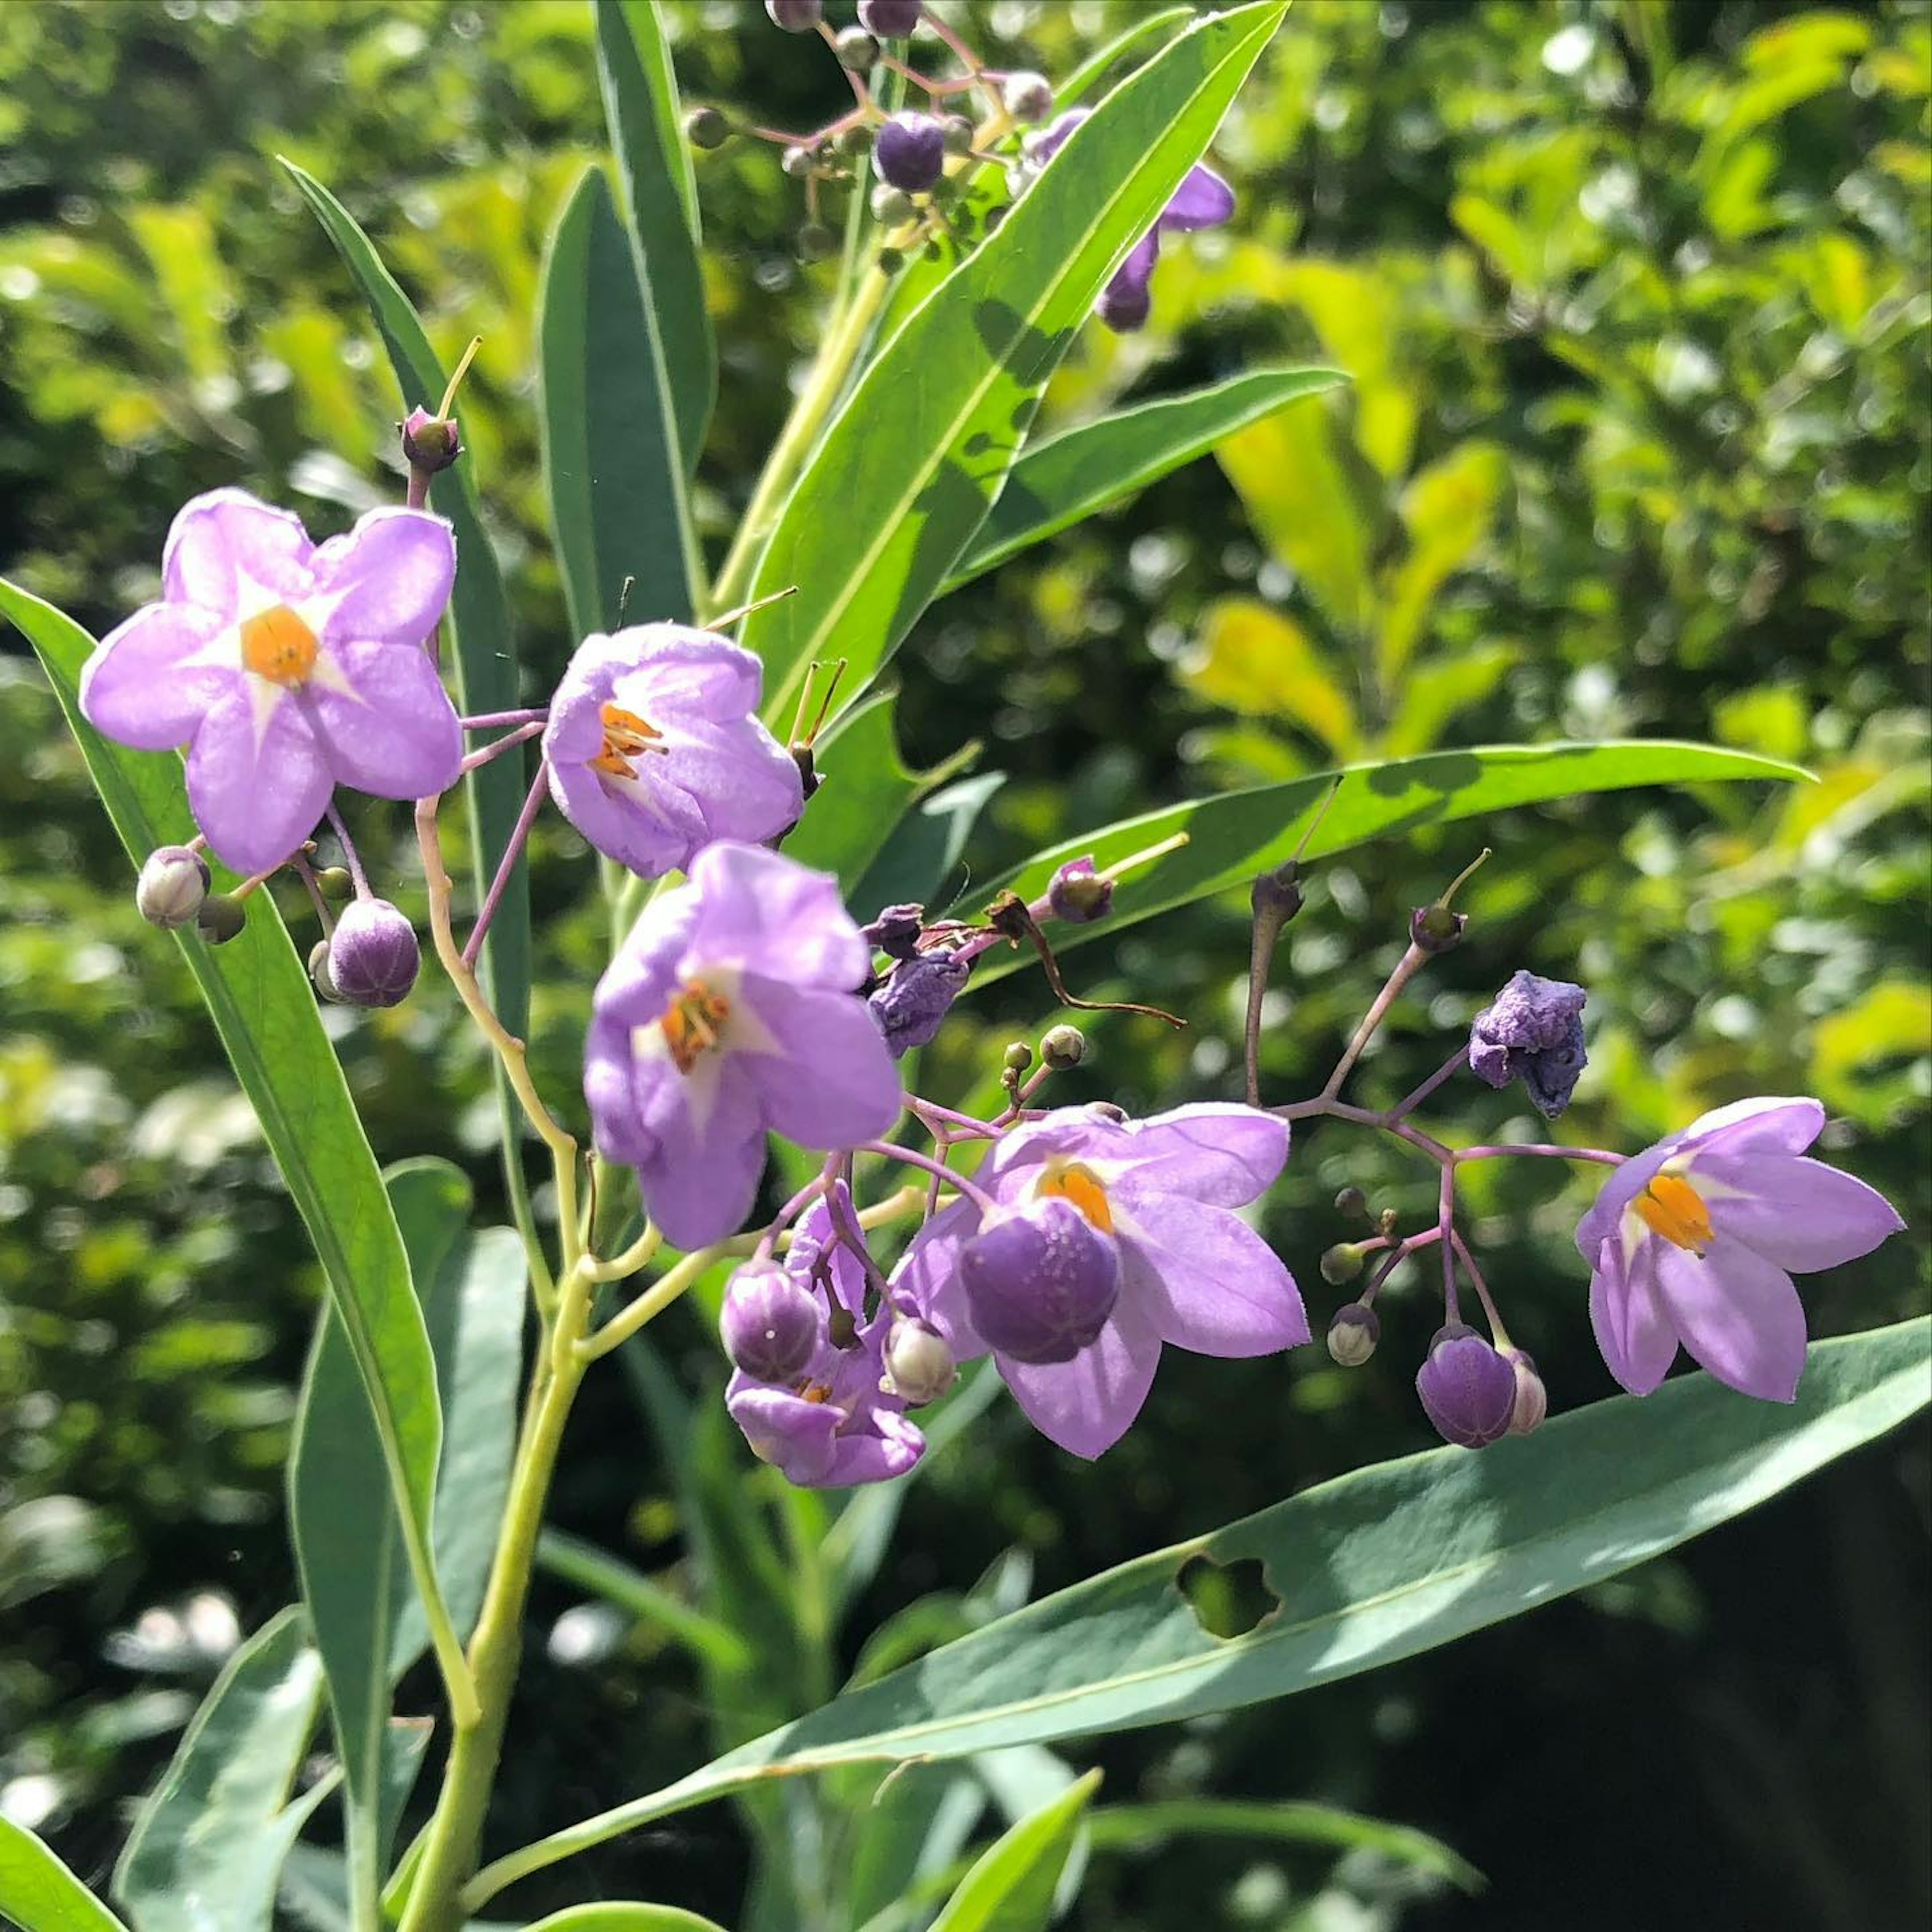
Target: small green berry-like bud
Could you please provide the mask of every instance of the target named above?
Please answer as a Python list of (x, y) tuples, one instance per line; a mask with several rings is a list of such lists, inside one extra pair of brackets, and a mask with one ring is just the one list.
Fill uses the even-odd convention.
[(352, 875), (345, 867), (334, 866), (321, 869), (316, 875), (316, 884), (324, 897), (332, 902), (346, 903), (353, 894), (353, 880)]
[(942, 136), (946, 153), (956, 157), (967, 154), (972, 147), (976, 130), (974, 122), (964, 115), (950, 114), (941, 118)]
[(876, 257), (876, 264), (880, 272), (888, 276), (896, 274), (904, 266), (904, 256), (901, 251), (893, 249), (881, 249)]
[(142, 866), (135, 893), (136, 904), (143, 919), (166, 931), (178, 929), (195, 922), (207, 898), (211, 878), (209, 868), (198, 854), (184, 845), (158, 848)]
[(453, 418), (433, 416), (420, 406), (413, 410), (400, 426), (401, 446), (406, 461), (412, 469), (433, 475), (453, 464), (463, 451), (458, 425)]
[(1042, 1036), (1040, 1043), (1041, 1058), (1046, 1066), (1054, 1071), (1066, 1070), (1079, 1064), (1084, 1057), (1086, 1042), (1084, 1035), (1075, 1026), (1063, 1024), (1052, 1028)]
[(1346, 1304), (1334, 1316), (1327, 1334), (1327, 1346), (1332, 1360), (1346, 1368), (1361, 1366), (1373, 1355), (1379, 1340), (1379, 1320), (1370, 1307), (1360, 1302)]
[(734, 129), (725, 116), (715, 107), (704, 104), (693, 108), (686, 116), (684, 124), (686, 137), (694, 147), (710, 152), (722, 147), (730, 138)]
[(812, 32), (816, 28), (823, 15), (822, 0), (765, 0), (765, 9), (772, 23), (785, 32), (795, 34)]
[(866, 123), (860, 122), (843, 130), (838, 136), (835, 145), (838, 154), (850, 158), (855, 158), (871, 152), (875, 137), (874, 129)]
[(812, 262), (824, 260), (836, 252), (838, 246), (837, 238), (823, 224), (812, 222), (800, 230), (797, 238), (797, 250), (802, 260)]
[(1334, 1285), (1340, 1285), (1355, 1280), (1360, 1274), (1364, 1254), (1360, 1244), (1340, 1243), (1330, 1246), (1322, 1254), (1318, 1267), (1324, 1280)]
[(332, 1004), (342, 1004), (342, 997), (329, 970), (330, 940), (325, 938), (317, 940), (310, 950), (308, 962), (308, 974), (320, 997)]
[(883, 182), (873, 188), (870, 204), (874, 217), (884, 226), (897, 227), (914, 220), (916, 211), (910, 196), (900, 189)]
[(212, 894), (205, 899), (198, 912), (195, 922), (202, 938), (211, 945), (221, 945), (232, 940), (241, 933), (246, 924), (246, 908), (243, 902), (230, 894)]
[(1292, 860), (1280, 866), (1261, 874), (1255, 879), (1251, 892), (1251, 906), (1254, 917), (1284, 923), (1294, 917), (1306, 902), (1299, 883), (1298, 863)]
[(850, 26), (840, 31), (835, 38), (835, 50), (841, 64), (855, 72), (869, 70), (877, 62), (879, 52), (878, 41), (862, 27)]
[(1003, 1064), (1006, 1073), (1016, 1076), (1025, 1073), (1033, 1064), (1034, 1055), (1032, 1047), (1023, 1042), (1013, 1042), (1005, 1049)]
[(794, 144), (785, 148), (782, 156), (781, 166), (784, 174), (794, 178), (802, 178), (812, 172), (815, 163), (813, 152), (802, 145)]
[(1411, 940), (1423, 952), (1432, 954), (1446, 952), (1458, 944), (1468, 924), (1467, 915), (1454, 913), (1438, 903), (1414, 910), (1410, 923)]
[(1369, 1217), (1370, 1212), (1367, 1198), (1363, 1190), (1352, 1184), (1343, 1187), (1336, 1196), (1334, 1204), (1337, 1211), (1352, 1217)]

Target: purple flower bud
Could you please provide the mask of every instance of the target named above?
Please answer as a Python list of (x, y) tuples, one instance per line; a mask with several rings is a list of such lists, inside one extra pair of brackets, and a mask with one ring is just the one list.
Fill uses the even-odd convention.
[(1410, 934), (1412, 943), (1424, 952), (1436, 955), (1452, 950), (1460, 941), (1468, 922), (1467, 915), (1452, 912), (1437, 902), (1416, 909), (1411, 914)]
[(1112, 1311), (1119, 1292), (1120, 1269), (1117, 1246), (1070, 1198), (1052, 1195), (988, 1220), (960, 1252), (960, 1274), (974, 1328), (992, 1349), (1022, 1364), (1066, 1362), (1097, 1337)]
[(1022, 71), (1011, 74), (1006, 78), (1003, 91), (1003, 103), (1015, 122), (1024, 124), (1041, 122), (1052, 111), (1053, 92), (1049, 81), (1037, 72)]
[(1047, 896), (1053, 916), (1072, 923), (1091, 922), (1106, 916), (1111, 909), (1114, 889), (1112, 880), (1097, 875), (1093, 856), (1086, 856), (1064, 862), (1055, 872), (1049, 883)]
[(1144, 326), (1150, 313), (1151, 298), (1150, 284), (1144, 280), (1117, 279), (1106, 287), (1096, 303), (1094, 313), (1106, 327), (1116, 334), (1134, 333)]
[(916, 904), (898, 904), (886, 907), (872, 922), (861, 928), (863, 935), (874, 949), (896, 960), (909, 959), (914, 955), (923, 923), (924, 907)]
[(463, 451), (456, 421), (434, 416), (420, 406), (411, 411), (400, 428), (401, 445), (406, 459), (412, 469), (431, 474), (453, 465)]
[(1378, 1343), (1380, 1323), (1372, 1307), (1358, 1301), (1342, 1306), (1332, 1318), (1325, 1340), (1331, 1358), (1340, 1366), (1354, 1367), (1366, 1362), (1373, 1354)]
[(814, 31), (823, 17), (823, 0), (765, 0), (765, 10), (773, 24), (785, 32), (795, 34)]
[(790, 1382), (808, 1367), (825, 1331), (824, 1310), (818, 1298), (788, 1270), (773, 1261), (753, 1262), (735, 1271), (728, 1283), (721, 1314), (721, 1339), (734, 1366), (749, 1376), (774, 1384)]
[(350, 904), (339, 917), (330, 944), (328, 972), (339, 998), (346, 1003), (364, 1006), (386, 1007), (398, 1005), (412, 988), (420, 968), (420, 949), (410, 921), (392, 902), (367, 897)]
[(1519, 1401), (1517, 1378), (1514, 1366), (1477, 1332), (1460, 1323), (1450, 1323), (1437, 1331), (1416, 1382), (1418, 1395), (1432, 1424), (1447, 1442), (1466, 1448), (1480, 1449), (1510, 1432)]
[(1472, 1071), (1491, 1086), (1500, 1089), (1520, 1076), (1533, 1103), (1546, 1118), (1555, 1118), (1565, 1110), (1587, 1060), (1581, 1016), (1588, 995), (1581, 986), (1518, 970), (1491, 1005), (1478, 1015), (1472, 1028), (1469, 1058)]
[(878, 131), (874, 155), (879, 174), (887, 184), (909, 194), (930, 190), (943, 174), (946, 155), (944, 130), (936, 118), (915, 112), (904, 112), (892, 116)]
[(1511, 1364), (1516, 1380), (1516, 1398), (1508, 1434), (1527, 1436), (1541, 1424), (1547, 1414), (1548, 1400), (1546, 1388), (1532, 1358), (1525, 1352), (1511, 1348), (1502, 1352), (1505, 1359)]
[(884, 1379), (889, 1391), (912, 1407), (922, 1406), (946, 1394), (957, 1378), (957, 1365), (952, 1351), (937, 1328), (917, 1316), (894, 1319), (884, 1346)]
[(970, 970), (970, 962), (958, 959), (949, 951), (939, 950), (918, 954), (896, 963), (884, 982), (868, 996), (868, 1004), (894, 1058), (928, 1043), (965, 984)]
[(922, 20), (922, 0), (859, 0), (858, 16), (860, 23), (872, 34), (883, 40), (909, 38)]
[(170, 845), (156, 849), (143, 864), (138, 878), (135, 896), (137, 909), (145, 920), (162, 929), (175, 930), (194, 922), (208, 896), (211, 880), (209, 868), (200, 856), (184, 845)]

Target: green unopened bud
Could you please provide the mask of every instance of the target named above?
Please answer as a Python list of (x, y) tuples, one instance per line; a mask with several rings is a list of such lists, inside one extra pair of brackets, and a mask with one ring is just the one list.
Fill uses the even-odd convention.
[(239, 934), (246, 924), (246, 908), (242, 902), (231, 894), (209, 895), (199, 910), (195, 922), (202, 938), (211, 945), (224, 944)]
[(1371, 1307), (1358, 1302), (1347, 1304), (1338, 1310), (1331, 1321), (1326, 1338), (1329, 1353), (1336, 1364), (1346, 1367), (1359, 1366), (1374, 1354), (1379, 1339), (1379, 1321)]
[(836, 138), (836, 146), (838, 153), (848, 158), (855, 158), (870, 152), (875, 139), (875, 131), (872, 127), (863, 122), (859, 122), (842, 130)]
[(810, 222), (800, 230), (797, 238), (797, 250), (802, 260), (812, 262), (824, 260), (838, 250), (838, 242), (830, 230), (820, 224)]
[(1370, 1218), (1367, 1198), (1362, 1188), (1352, 1184), (1342, 1188), (1336, 1196), (1334, 1205), (1337, 1211), (1351, 1217)]
[(1003, 1062), (1004, 1070), (1007, 1074), (1016, 1076), (1024, 1074), (1034, 1064), (1034, 1052), (1030, 1046), (1024, 1042), (1014, 1042), (1008, 1046), (1004, 1052)]
[(844, 67), (856, 72), (869, 70), (877, 62), (879, 52), (878, 44), (871, 34), (859, 26), (848, 26), (836, 34), (834, 45), (836, 56)]
[(316, 883), (324, 898), (333, 902), (346, 903), (353, 894), (353, 877), (345, 867), (335, 866), (322, 868), (316, 874)]
[(898, 188), (882, 182), (873, 188), (869, 202), (874, 218), (884, 226), (895, 227), (901, 226), (914, 219), (916, 211), (910, 196)]
[(1040, 1054), (1045, 1066), (1054, 1071), (1066, 1070), (1079, 1064), (1084, 1057), (1086, 1042), (1084, 1035), (1076, 1027), (1062, 1023), (1051, 1028), (1040, 1039)]
[(1360, 1273), (1365, 1252), (1360, 1244), (1340, 1243), (1329, 1247), (1321, 1257), (1319, 1265), (1323, 1278), (1333, 1285), (1342, 1285), (1355, 1280)]
[(1490, 848), (1484, 848), (1432, 904), (1413, 910), (1410, 923), (1411, 940), (1418, 950), (1427, 953), (1438, 954), (1453, 949), (1460, 941), (1468, 924), (1468, 916), (1453, 912), (1450, 904), (1455, 894), (1490, 855)]
[(715, 107), (701, 105), (693, 108), (686, 116), (684, 124), (686, 136), (694, 147), (708, 151), (720, 148), (730, 137), (734, 129), (725, 116)]
[(785, 174), (794, 178), (802, 178), (812, 172), (816, 159), (811, 149), (802, 145), (794, 144), (784, 149), (781, 162), (782, 169)]
[(955, 157), (963, 155), (971, 149), (975, 134), (974, 124), (967, 117), (956, 113), (944, 116), (941, 123), (944, 143), (946, 153)]
[(334, 1004), (342, 1004), (342, 998), (329, 970), (330, 940), (326, 938), (316, 942), (308, 955), (308, 972), (317, 992), (324, 1000)]
[(957, 1378), (957, 1364), (952, 1349), (937, 1329), (917, 1317), (899, 1317), (892, 1322), (884, 1347), (884, 1381), (890, 1390), (913, 1407), (924, 1406), (946, 1394)]
[(878, 254), (875, 262), (880, 272), (888, 277), (899, 272), (904, 265), (904, 256), (900, 250), (892, 249), (881, 249)]
[(1500, 1351), (1514, 1368), (1516, 1384), (1516, 1403), (1508, 1432), (1512, 1435), (1527, 1435), (1541, 1425), (1547, 1414), (1548, 1402), (1546, 1390), (1532, 1359), (1526, 1352), (1506, 1346)]
[(137, 909), (146, 920), (164, 929), (175, 930), (194, 922), (207, 898), (211, 878), (210, 869), (200, 855), (184, 845), (158, 848), (143, 864), (137, 880), (135, 897)]

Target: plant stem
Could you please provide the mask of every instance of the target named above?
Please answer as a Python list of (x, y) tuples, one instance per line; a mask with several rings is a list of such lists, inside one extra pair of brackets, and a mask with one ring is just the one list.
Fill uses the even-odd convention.
[(1323, 1090), (1322, 1099), (1332, 1101), (1339, 1093), (1344, 1082), (1398, 995), (1430, 956), (1412, 942), (1363, 1019)]

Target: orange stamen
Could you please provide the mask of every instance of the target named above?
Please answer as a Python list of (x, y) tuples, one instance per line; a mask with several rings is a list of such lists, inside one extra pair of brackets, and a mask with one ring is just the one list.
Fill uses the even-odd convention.
[(1082, 1163), (1053, 1162), (1036, 1186), (1040, 1195), (1058, 1196), (1069, 1200), (1093, 1226), (1102, 1232), (1112, 1233), (1113, 1224), (1110, 1205), (1104, 1185), (1090, 1168)]
[(239, 627), (242, 659), (245, 668), (262, 678), (288, 688), (305, 684), (314, 669), (319, 652), (319, 640), (307, 624), (287, 604), (277, 604), (244, 620)]
[(649, 751), (664, 749), (660, 742), (663, 734), (645, 720), (611, 702), (602, 704), (599, 714), (604, 728), (603, 746), (600, 753), (590, 761), (592, 768), (620, 778), (634, 778), (637, 773), (632, 760)]
[(1673, 1174), (1661, 1174), (1653, 1178), (1645, 1191), (1631, 1205), (1646, 1226), (1679, 1247), (1701, 1256), (1712, 1240), (1713, 1232), (1707, 1206), (1688, 1180)]
[(679, 1072), (688, 1075), (704, 1054), (719, 1046), (719, 1030), (730, 1014), (730, 1001), (694, 980), (670, 1003), (659, 1022)]

